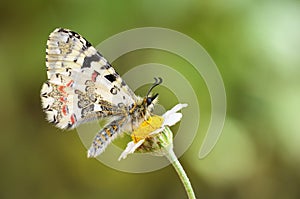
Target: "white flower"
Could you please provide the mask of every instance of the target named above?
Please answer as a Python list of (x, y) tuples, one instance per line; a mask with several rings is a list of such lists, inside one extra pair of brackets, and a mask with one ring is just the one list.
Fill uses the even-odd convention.
[(127, 144), (127, 146), (120, 156), (118, 160), (125, 159), (127, 155), (135, 152), (139, 147), (143, 147), (144, 151), (151, 149), (155, 149), (153, 151), (159, 151), (161, 147), (167, 147), (167, 145), (172, 145), (172, 135), (171, 131), (166, 131), (167, 133), (162, 136), (157, 135), (163, 131), (169, 126), (172, 126), (181, 120), (182, 114), (176, 112), (189, 105), (185, 104), (178, 104), (170, 110), (165, 113), (161, 116), (157, 116), (157, 115), (149, 117), (148, 120), (143, 122), (139, 127), (139, 128), (134, 131), (131, 136), (133, 140)]

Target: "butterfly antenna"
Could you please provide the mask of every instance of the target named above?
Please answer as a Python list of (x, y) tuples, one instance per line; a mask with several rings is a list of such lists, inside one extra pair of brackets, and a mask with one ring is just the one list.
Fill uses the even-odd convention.
[(154, 88), (162, 83), (163, 81), (161, 77), (156, 78), (156, 76), (154, 79), (155, 81), (151, 87), (150, 88), (146, 96), (148, 96), (153, 89)]

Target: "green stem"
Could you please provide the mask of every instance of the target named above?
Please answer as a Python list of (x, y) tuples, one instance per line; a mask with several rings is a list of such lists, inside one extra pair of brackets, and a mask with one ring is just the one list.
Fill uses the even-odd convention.
[(182, 166), (176, 156), (172, 148), (167, 151), (166, 156), (172, 164), (174, 168), (179, 176), (184, 186), (187, 193), (189, 199), (196, 199), (193, 189), (188, 177), (187, 176)]

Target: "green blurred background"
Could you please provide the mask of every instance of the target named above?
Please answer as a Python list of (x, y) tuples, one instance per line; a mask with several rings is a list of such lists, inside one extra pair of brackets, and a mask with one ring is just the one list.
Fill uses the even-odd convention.
[[(39, 92), (42, 84), (46, 79), (45, 56), (45, 45), (49, 34), (55, 27), (64, 27), (75, 30), (85, 36), (90, 42), (97, 44), (110, 36), (129, 29), (149, 26), (170, 28), (190, 36), (204, 47), (216, 63), (223, 78), (226, 89), (228, 104), (227, 118), (222, 136), (213, 151), (203, 160), (198, 160), (198, 152), (208, 125), (210, 101), (203, 80), (194, 80), (194, 86), (198, 88), (201, 108), (201, 124), (198, 135), (190, 148), (180, 159), (192, 183), (198, 198), (262, 199), (287, 198), (292, 199), (300, 198), (300, 149), (299, 119), (300, 105), (300, 62), (299, 58), (300, 44), (300, 1), (277, 1), (266, 0), (260, 1), (239, 1), (235, 0), (191, 1), (168, 0), (160, 1), (93, 1), (63, 0), (41, 1), (37, 0), (17, 1), (1, 1), (0, 16), (0, 61), (1, 67), (0, 78), (1, 102), (0, 177), (0, 198), (174, 198), (187, 198), (184, 189), (175, 172), (171, 166), (151, 173), (139, 174), (122, 173), (105, 166), (96, 160), (86, 158), (86, 151), (76, 131), (62, 132), (46, 122), (40, 104)], [(142, 56), (133, 53), (114, 63), (124, 70), (133, 63), (148, 61), (146, 50)], [(180, 65), (180, 61), (166, 54), (165, 62)]]

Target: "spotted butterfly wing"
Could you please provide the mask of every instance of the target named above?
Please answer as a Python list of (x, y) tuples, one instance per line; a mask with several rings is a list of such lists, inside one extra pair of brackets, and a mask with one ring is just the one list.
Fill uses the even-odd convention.
[(42, 105), (47, 115), (47, 119), (58, 127), (63, 129), (68, 128), (75, 128), (78, 124), (95, 119), (122, 114), (121, 106), (129, 106), (135, 103), (137, 98), (131, 90), (111, 66), (109, 62), (86, 40), (78, 34), (70, 30), (61, 28), (53, 31), (50, 35), (47, 43), (46, 56), (46, 63), (48, 80), (43, 86), (41, 92)]
[(46, 117), (48, 121), (63, 129), (71, 129), (82, 123), (92, 120), (111, 117), (115, 118), (112, 122), (108, 124), (97, 134), (91, 147), (88, 153), (89, 156), (94, 157), (101, 153), (121, 129), (129, 121), (127, 118), (128, 110), (135, 106), (139, 99), (126, 84), (111, 66), (109, 62), (86, 40), (77, 33), (67, 29), (59, 28), (53, 31), (50, 35), (47, 42), (46, 59), (47, 74), (48, 80), (43, 84), (41, 92), (42, 109), (46, 112)]

